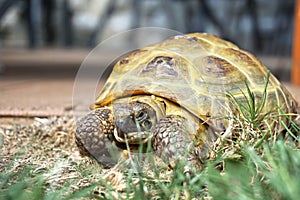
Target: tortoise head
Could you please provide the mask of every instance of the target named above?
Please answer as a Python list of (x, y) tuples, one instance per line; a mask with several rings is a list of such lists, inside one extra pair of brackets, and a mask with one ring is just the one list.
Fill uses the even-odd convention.
[(124, 143), (126, 141), (130, 144), (138, 144), (147, 142), (152, 135), (153, 130), (157, 122), (165, 113), (165, 109), (163, 103), (150, 96), (138, 96), (134, 97), (130, 97), (119, 99), (114, 102), (112, 106), (114, 119), (116, 128), (115, 127), (114, 135), (117, 141)]

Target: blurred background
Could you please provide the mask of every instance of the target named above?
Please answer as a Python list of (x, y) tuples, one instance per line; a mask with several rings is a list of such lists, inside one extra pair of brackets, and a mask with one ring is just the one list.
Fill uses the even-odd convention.
[(11, 47), (20, 48), (42, 48), (46, 47), (73, 48), (91, 48), (103, 39), (113, 34), (133, 28), (148, 26), (163, 27), (173, 29), (183, 33), (194, 32), (206, 32), (215, 34), (232, 41), (241, 47), (259, 54), (281, 56), (289, 56), (291, 52), (293, 29), (294, 8), (295, 2), (294, 0), (251, 0), (100, 0), (0, 0), (0, 28), (1, 44), (3, 48)]
[[(70, 89), (78, 68), (90, 50), (100, 42), (113, 35), (133, 28), (154, 26), (172, 29), (183, 33), (196, 32), (205, 32), (214, 34), (233, 42), (242, 48), (253, 53), (261, 59), (281, 81), (289, 82), (291, 77), (292, 54), (295, 8), (296, 0), (179, 0), (0, 0), (0, 94), (10, 98), (14, 93), (23, 94), (28, 99), (35, 95), (39, 94), (46, 99), (45, 95), (41, 94), (45, 89), (41, 86), (44, 79), (53, 80), (67, 81), (62, 84), (57, 82), (55, 87), (46, 91), (59, 99), (59, 95), (72, 95)], [(36, 92), (29, 95), (25, 84), (34, 84), (27, 80), (37, 80)], [(62, 85), (69, 88), (64, 92), (63, 88), (56, 90)], [(10, 94), (7, 88), (15, 88)], [(15, 101), (15, 106), (19, 106), (19, 102)], [(49, 82), (45, 82), (45, 86), (49, 86)], [(49, 104), (45, 99), (44, 105)], [(30, 100), (27, 104), (33, 103)], [(67, 104), (71, 104), (69, 99)]]

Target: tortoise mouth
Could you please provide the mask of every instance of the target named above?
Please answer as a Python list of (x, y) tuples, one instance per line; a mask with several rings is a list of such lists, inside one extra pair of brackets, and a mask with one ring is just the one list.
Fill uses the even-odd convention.
[(114, 136), (117, 141), (121, 143), (128, 143), (129, 145), (133, 145), (144, 144), (148, 142), (152, 137), (153, 134), (149, 131), (144, 131), (132, 132), (120, 135), (117, 130), (118, 129), (114, 129)]

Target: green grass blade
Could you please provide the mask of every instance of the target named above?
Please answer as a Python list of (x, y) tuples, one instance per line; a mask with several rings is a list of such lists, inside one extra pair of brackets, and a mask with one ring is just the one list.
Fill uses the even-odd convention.
[(269, 70), (266, 77), (266, 81), (265, 82), (263, 94), (261, 99), (258, 103), (256, 110), (255, 108), (255, 112), (258, 116), (261, 113), (265, 105), (267, 96), (267, 90), (269, 82), (270, 75), (270, 71)]

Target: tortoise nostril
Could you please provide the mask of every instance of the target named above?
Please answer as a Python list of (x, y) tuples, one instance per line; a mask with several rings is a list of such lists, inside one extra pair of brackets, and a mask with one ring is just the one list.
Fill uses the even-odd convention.
[(115, 125), (116, 123), (116, 129), (119, 137), (124, 138), (124, 134), (126, 133), (126, 130), (124, 130), (125, 128), (125, 124), (124, 120), (116, 120)]

